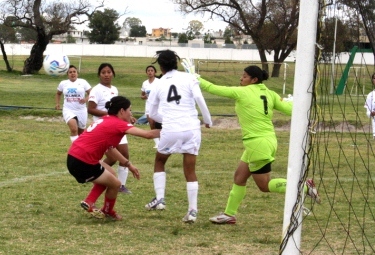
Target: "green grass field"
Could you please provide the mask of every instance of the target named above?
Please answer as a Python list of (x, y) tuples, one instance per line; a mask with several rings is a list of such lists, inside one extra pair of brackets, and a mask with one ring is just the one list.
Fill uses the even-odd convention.
[[(0, 224), (0, 254), (199, 254), (260, 254), (265, 255), (278, 254), (282, 233), (284, 202), (284, 194), (260, 193), (252, 180), (248, 181), (246, 197), (240, 207), (236, 225), (214, 225), (207, 221), (209, 217), (225, 209), (227, 198), (232, 185), (233, 174), (243, 150), (240, 131), (237, 127), (225, 128), (218, 126), (208, 129), (202, 129), (202, 144), (197, 164), (197, 173), (199, 181), (199, 214), (196, 224), (184, 224), (181, 220), (187, 210), (186, 184), (182, 171), (182, 157), (174, 154), (167, 163), (167, 185), (166, 196), (167, 208), (164, 212), (146, 211), (143, 206), (154, 196), (152, 176), (155, 151), (153, 141), (129, 136), (131, 161), (140, 169), (141, 177), (139, 181), (129, 177), (128, 186), (134, 194), (119, 196), (115, 209), (125, 218), (122, 222), (102, 221), (90, 218), (78, 205), (91, 188), (91, 184), (79, 185), (66, 169), (66, 153), (70, 145), (68, 128), (61, 119), (61, 111), (52, 110), (57, 86), (63, 77), (52, 77), (42, 74), (24, 77), (17, 72), (9, 73), (0, 70), (0, 105), (30, 106), (30, 109), (0, 109), (0, 150), (1, 154), (0, 187), (1, 199), (3, 206)], [(352, 239), (361, 240), (365, 230), (357, 227), (347, 215), (348, 210), (359, 215), (356, 209), (365, 207), (366, 201), (375, 201), (371, 188), (364, 200), (362, 185), (353, 184), (352, 164), (341, 163), (331, 168), (338, 170), (320, 173), (317, 183), (323, 200), (323, 204), (314, 206), (312, 214), (304, 219), (302, 238), (302, 254), (372, 254), (368, 247), (361, 252), (347, 242), (342, 232), (343, 225), (353, 233)], [(113, 84), (119, 88), (120, 93), (130, 98), (133, 111), (142, 114), (145, 102), (139, 98), (141, 85), (146, 78), (144, 69), (153, 59), (131, 58), (83, 58), (80, 78), (86, 78), (93, 87), (98, 83), (97, 68), (102, 61), (114, 64), (116, 75)], [(358, 134), (356, 148), (354, 152), (351, 133), (330, 133), (324, 138), (330, 146), (324, 149), (317, 150), (317, 154), (335, 150), (337, 137), (340, 136), (343, 152), (352, 163), (359, 153), (369, 155), (365, 134)], [(288, 129), (278, 129), (278, 152), (273, 168), (273, 177), (286, 177), (290, 134)], [(201, 75), (214, 83), (237, 85), (244, 64), (228, 67), (222, 72), (202, 71)], [(234, 115), (234, 101), (204, 94), (210, 110), (216, 121), (222, 120), (221, 115)], [(331, 120), (336, 124), (342, 121), (338, 111), (345, 100), (344, 96), (336, 101), (324, 103), (320, 106), (338, 114)], [(270, 78), (268, 86), (281, 94), (283, 78)], [(352, 220), (366, 222), (366, 231), (375, 227), (373, 218), (363, 214)], [(358, 166), (356, 175), (363, 184), (369, 181), (366, 170)], [(276, 126), (285, 126), (291, 118), (278, 114), (274, 117)], [(353, 190), (350, 207), (346, 202), (348, 194), (338, 191), (342, 188)], [(346, 119), (353, 123), (358, 123), (356, 111), (348, 112)], [(14, 57), (15, 70), (22, 70), (22, 57)], [(291, 69), (287, 84), (293, 84), (293, 73)], [(361, 98), (357, 96), (357, 108), (362, 111)], [(332, 162), (338, 161), (342, 154), (333, 155)], [(375, 235), (365, 241), (375, 245)], [(374, 163), (368, 162), (368, 169), (374, 169)], [(304, 206), (312, 207), (308, 198)], [(228, 118), (232, 122), (236, 123), (236, 118)], [(339, 175), (340, 187), (336, 186)], [(369, 209), (375, 211), (372, 203)], [(148, 125), (139, 127), (148, 129)], [(98, 202), (101, 206), (102, 197)]]

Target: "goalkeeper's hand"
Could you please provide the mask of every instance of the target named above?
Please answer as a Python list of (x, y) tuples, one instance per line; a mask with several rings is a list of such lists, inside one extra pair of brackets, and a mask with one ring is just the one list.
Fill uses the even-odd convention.
[(182, 63), (181, 63), (185, 70), (185, 72), (189, 73), (193, 75), (197, 78), (198, 78), (201, 76), (195, 72), (195, 66), (194, 59), (190, 58), (191, 59), (186, 59), (186, 58), (182, 60)]
[(290, 94), (289, 93), (287, 98), (283, 98), (283, 101), (288, 102), (293, 102), (293, 96)]

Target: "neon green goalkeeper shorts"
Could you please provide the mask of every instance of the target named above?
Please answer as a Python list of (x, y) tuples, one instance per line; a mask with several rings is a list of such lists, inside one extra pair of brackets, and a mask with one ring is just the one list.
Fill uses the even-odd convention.
[(276, 136), (270, 136), (266, 137), (261, 137), (248, 139), (243, 141), (245, 149), (241, 157), (242, 161), (248, 164), (251, 173), (252, 172), (257, 171), (267, 164), (272, 163), (275, 159), (275, 155), (277, 148), (277, 140)]

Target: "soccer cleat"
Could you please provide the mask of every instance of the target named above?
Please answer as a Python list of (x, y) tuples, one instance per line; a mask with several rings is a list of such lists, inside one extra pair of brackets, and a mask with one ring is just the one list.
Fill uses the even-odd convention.
[(210, 218), (209, 220), (213, 223), (218, 224), (235, 224), (236, 222), (236, 217), (234, 216), (229, 216), (223, 213), (220, 213), (220, 214)]
[(116, 212), (114, 211), (110, 211), (112, 212), (105, 213), (105, 216), (111, 218), (113, 220), (119, 221), (122, 220), (122, 216)]
[(196, 221), (197, 217), (197, 211), (193, 209), (191, 210), (183, 217), (182, 221), (186, 223), (194, 223)]
[(148, 210), (164, 210), (166, 206), (164, 198), (162, 198), (158, 200), (155, 198), (153, 198), (149, 203), (145, 205), (145, 209)]
[(94, 203), (90, 203), (85, 201), (81, 201), (81, 204), (80, 204), (83, 209), (89, 213), (90, 213), (91, 216), (98, 219), (102, 219), (105, 218), (105, 214), (99, 209), (96, 207)]
[(127, 190), (126, 186), (122, 185), (121, 186), (119, 189), (119, 193), (126, 194), (132, 194), (132, 193), (128, 188)]
[(321, 200), (317, 190), (314, 182), (313, 179), (309, 179), (307, 180), (306, 181), (307, 191), (307, 195), (309, 196), (316, 201), (316, 203), (320, 204), (321, 202)]

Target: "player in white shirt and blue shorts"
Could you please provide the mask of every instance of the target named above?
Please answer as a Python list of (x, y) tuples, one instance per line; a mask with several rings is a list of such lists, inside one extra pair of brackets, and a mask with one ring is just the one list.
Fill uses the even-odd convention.
[[(110, 101), (113, 96), (118, 96), (118, 90), (115, 86), (111, 84), (112, 80), (115, 76), (115, 72), (113, 66), (108, 63), (102, 63), (98, 69), (98, 75), (101, 82), (91, 89), (89, 97), (88, 108), (88, 113), (93, 114), (93, 121), (95, 121), (103, 116), (108, 115), (107, 110), (105, 107), (106, 102)], [(129, 171), (127, 167), (123, 165), (119, 164), (118, 169), (118, 178), (121, 182), (121, 186), (119, 192), (125, 194), (131, 194), (131, 191), (127, 189), (126, 184), (127, 179)], [(117, 147), (118, 151), (126, 158), (129, 159), (129, 155), (128, 142), (125, 134)], [(112, 167), (117, 161), (108, 157), (103, 161)]]
[(61, 95), (64, 95), (63, 112), (63, 117), (70, 130), (70, 138), (71, 142), (77, 139), (80, 134), (85, 130), (87, 122), (88, 117), (86, 104), (87, 100), (86, 95), (90, 94), (91, 87), (87, 81), (78, 77), (78, 73), (77, 69), (74, 65), (70, 65), (68, 71), (67, 70), (68, 79), (64, 80), (59, 83), (55, 97), (55, 110), (60, 110), (61, 109), (60, 105)]
[(155, 159), (154, 172), (153, 178), (156, 197), (149, 202), (145, 207), (148, 210), (162, 210), (166, 208), (165, 199), (166, 177), (165, 164), (171, 154), (183, 154), (183, 171), (187, 182), (186, 186), (188, 198), (188, 211), (182, 220), (186, 223), (192, 223), (196, 221), (198, 209), (197, 205), (198, 197), (198, 180), (195, 172), (196, 160), (200, 147), (201, 141), (201, 123), (198, 117), (198, 112), (196, 108), (197, 103), (203, 116), (204, 123), (207, 129), (212, 125), (211, 117), (199, 86), (199, 82), (194, 75), (183, 72), (177, 71), (177, 65), (180, 58), (174, 51), (165, 50), (163, 51), (158, 51), (156, 61), (159, 65), (163, 75), (158, 83), (153, 89), (148, 99), (149, 105), (149, 116), (156, 121), (162, 123), (162, 129)]

